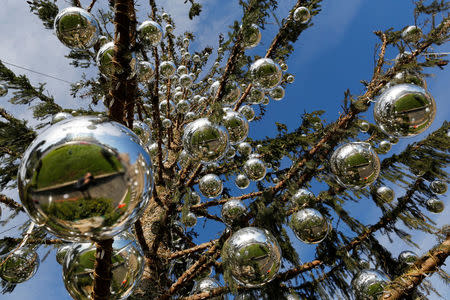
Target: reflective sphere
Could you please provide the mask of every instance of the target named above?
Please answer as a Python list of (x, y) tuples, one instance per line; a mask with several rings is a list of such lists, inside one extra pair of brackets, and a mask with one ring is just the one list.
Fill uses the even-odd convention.
[(194, 120), (196, 118), (196, 114), (193, 112), (187, 112), (184, 117), (184, 118), (186, 122), (190, 122)]
[(239, 200), (237, 200), (233, 199), (226, 202), (222, 207), (221, 214), (222, 218), (226, 224), (231, 224), (239, 220), (247, 213), (247, 209), (245, 205)]
[(160, 112), (163, 116), (167, 116), (167, 114), (171, 115), (175, 112), (176, 108), (175, 104), (170, 100), (164, 100), (160, 102), (159, 107)]
[(189, 201), (190, 205), (195, 205), (200, 204), (201, 200), (201, 198), (199, 194), (197, 192), (193, 191), (192, 191), (189, 196), (190, 196), (190, 200)]
[(150, 157), (138, 137), (125, 126), (105, 118), (84, 116), (68, 119), (51, 126), (37, 136), (26, 151), (20, 165), (18, 175), (18, 189), (23, 206), (33, 221), (59, 237), (70, 240), (107, 239), (128, 228), (142, 213), (148, 202), (152, 186), (152, 179)]
[(224, 244), (222, 251), (222, 256), (225, 266), (230, 269), (232, 276), (238, 283), (247, 287), (260, 287), (274, 279), (281, 265), (281, 249), (275, 237), (267, 230), (254, 227), (246, 227), (235, 232)]
[(249, 186), (250, 182), (250, 181), (247, 176), (243, 174), (238, 174), (235, 180), (235, 182), (236, 186), (241, 189), (245, 189)]
[(447, 191), (447, 185), (444, 181), (437, 179), (430, 183), (430, 188), (433, 193), (438, 194), (445, 194)]
[(247, 142), (242, 142), (237, 145), (237, 149), (240, 155), (243, 156), (249, 156), (251, 154), (252, 150), (252, 149), (251, 145)]
[(153, 65), (149, 62), (145, 61), (140, 61), (138, 64), (138, 79), (143, 82), (147, 83), (151, 82), (154, 77), (155, 73)]
[(61, 121), (68, 119), (73, 117), (72, 114), (65, 112), (57, 112), (52, 118), (52, 119), (51, 123), (54, 124)]
[(366, 269), (359, 272), (353, 279), (351, 283), (353, 288), (353, 291), (357, 300), (377, 300), (383, 293), (384, 287), (389, 280), (386, 274), (380, 271), (373, 269)]
[(281, 61), (279, 64), (282, 71), (285, 72), (288, 70), (288, 65), (285, 63)]
[(266, 173), (266, 167), (263, 161), (257, 158), (251, 158), (245, 162), (243, 167), (246, 174), (249, 179), (255, 181), (259, 181), (263, 179), (265, 177)]
[(283, 99), (285, 95), (285, 91), (283, 87), (281, 86), (277, 86), (269, 92), (269, 94), (272, 98), (274, 100), (279, 101)]
[(256, 88), (252, 88), (247, 98), (247, 102), (251, 104), (259, 104), (263, 102), (265, 94), (264, 93), (264, 92)]
[(282, 77), (282, 71), (278, 64), (275, 63), (272, 59), (266, 58), (261, 58), (254, 62), (249, 69), (253, 83), (256, 87), (264, 90), (268, 90), (272, 89), (277, 86), (278, 86), (281, 81)]
[(59, 263), (57, 264), (63, 265), (66, 256), (69, 251), (71, 251), (73, 244), (71, 243), (69, 244), (65, 244), (61, 246), (57, 249), (56, 256), (56, 261)]
[(82, 8), (74, 7), (69, 7), (60, 11), (55, 18), (54, 24), (55, 32), (59, 40), (66, 46), (75, 50), (82, 50), (87, 49), (95, 45), (100, 35), (100, 31), (98, 23), (94, 16)]
[(162, 124), (163, 128), (167, 128), (166, 129), (171, 127), (172, 125), (172, 121), (169, 119), (167, 118), (165, 118), (162, 120)]
[(228, 131), (230, 143), (233, 144), (239, 143), (243, 141), (247, 138), (249, 130), (249, 125), (247, 119), (241, 114), (232, 110), (227, 110), (223, 116), (222, 123)]
[(426, 87), (426, 83), (422, 76), (418, 73), (414, 71), (406, 70), (405, 70), (396, 74), (394, 77), (388, 84), (393, 85), (407, 83), (416, 85), (424, 88)]
[(184, 87), (188, 87), (192, 85), (193, 81), (191, 77), (190, 78), (189, 74), (184, 74), (180, 76), (179, 80), (179, 84)]
[(270, 97), (265, 96), (262, 102), (263, 105), (268, 105), (270, 101), (269, 98)]
[[(225, 83), (225, 84), (222, 91), (223, 95), (221, 101), (224, 105), (228, 105), (229, 106), (235, 104), (239, 98), (241, 94), (241, 90), (239, 86), (236, 82), (232, 81), (229, 81)], [(220, 85), (220, 81), (215, 81), (211, 86), (209, 91), (211, 96), (212, 97), (216, 97), (217, 92)]]
[(405, 28), (402, 32), (402, 37), (406, 42), (415, 43), (416, 43), (421, 39), (422, 35), (422, 30), (418, 27), (413, 25)]
[(359, 124), (360, 131), (363, 133), (364, 133), (368, 132), (370, 128), (370, 124), (369, 123), (365, 121), (361, 121)]
[(184, 149), (187, 151), (190, 156), (200, 160), (205, 163), (217, 161), (223, 157), (228, 149), (229, 137), (226, 129), (221, 126), (215, 125), (205, 118), (201, 118), (189, 123), (185, 128), (182, 140)]
[(293, 205), (298, 206), (302, 206), (315, 200), (315, 197), (313, 193), (305, 189), (301, 188), (291, 197), (291, 201)]
[(183, 224), (187, 227), (192, 227), (196, 225), (197, 221), (197, 217), (194, 213), (190, 212), (189, 212), (183, 216), (182, 220)]
[(410, 84), (398, 84), (386, 89), (380, 96), (374, 107), (374, 117), (376, 122), (383, 132), (389, 135), (403, 137), (414, 136), (426, 130), (432, 123), (434, 119), (436, 111), (436, 105), (434, 100), (430, 94), (422, 88), (418, 86)]
[(441, 213), (445, 208), (444, 202), (438, 199), (434, 198), (430, 198), (430, 199), (426, 201), (426, 207), (429, 212), (434, 213)]
[(291, 83), (293, 83), (295, 81), (295, 77), (292, 75), (288, 75), (286, 79), (286, 82)]
[[(149, 155), (150, 155), (151, 160), (154, 165), (158, 164), (158, 144), (159, 143), (155, 142), (147, 146), (147, 150)], [(161, 145), (162, 157), (162, 161), (165, 162), (167, 158), (168, 154), (168, 151), (164, 144)]]
[[(221, 286), (217, 280), (213, 278), (208, 277), (206, 278), (200, 279), (200, 280), (196, 282), (191, 293), (192, 294), (196, 294), (204, 292), (211, 291), (217, 288), (221, 287)], [(225, 300), (226, 296), (221, 295), (223, 296), (212, 297), (209, 299), (216, 300)]]
[[(99, 50), (96, 57), (96, 63), (99, 70), (102, 75), (109, 78), (113, 75), (115, 71), (118, 66), (113, 63), (114, 51), (114, 42), (109, 42), (102, 46)], [(133, 77), (136, 73), (138, 65), (134, 53), (129, 52), (130, 64), (130, 68), (131, 72), (129, 78)], [(117, 73), (122, 73), (124, 70), (117, 69)]]
[(222, 193), (223, 188), (223, 184), (221, 179), (220, 178), (220, 177), (214, 174), (207, 174), (202, 177), (199, 182), (199, 189), (203, 196), (210, 198), (214, 198), (218, 196)]
[(255, 23), (251, 25), (244, 28), (243, 28), (241, 24), (241, 28), (243, 31), (243, 44), (246, 49), (250, 49), (255, 47), (260, 43), (261, 39), (262, 36), (259, 28)]
[(136, 133), (143, 143), (146, 144), (150, 142), (151, 138), (151, 130), (149, 126), (145, 123), (141, 121), (134, 121), (133, 124), (133, 132)]
[(186, 66), (182, 65), (180, 65), (177, 69), (177, 74), (180, 76), (186, 74), (188, 74), (188, 70)]
[(192, 59), (194, 62), (195, 63), (200, 63), (201, 61), (201, 59), (199, 55), (197, 54), (195, 54)]
[(330, 159), (331, 169), (338, 182), (345, 187), (350, 188), (354, 188), (356, 189), (365, 187), (373, 183), (378, 177), (380, 170), (380, 162), (377, 155), (369, 144), (361, 142), (351, 142), (343, 145), (336, 149)]
[(8, 87), (4, 84), (0, 84), (0, 97), (6, 96), (8, 92)]
[(21, 283), (30, 279), (36, 272), (40, 264), (40, 260), (38, 254), (34, 251), (29, 249), (23, 248), (14, 251), (9, 257), (0, 267), (0, 277), (4, 280), (10, 283), (16, 284)]
[[(124, 299), (128, 297), (137, 285), (143, 273), (145, 261), (142, 251), (132, 235), (125, 231), (114, 239), (112, 257), (112, 275), (110, 291), (111, 291), (111, 299)], [(93, 290), (94, 280), (94, 268), (96, 253), (96, 248), (94, 244), (86, 243), (73, 244), (72, 250), (67, 253), (63, 266), (63, 279), (67, 290), (74, 299), (91, 299), (91, 294)]]
[(157, 46), (162, 39), (164, 34), (163, 33), (162, 27), (157, 23), (153, 21), (146, 20), (141, 24), (137, 27), (137, 30), (138, 36), (141, 42), (144, 46)]
[(187, 113), (189, 110), (191, 105), (189, 101), (187, 100), (181, 100), (177, 103), (176, 108), (177, 112), (181, 114)]
[(238, 112), (245, 116), (245, 117), (249, 122), (253, 120), (255, 117), (255, 113), (252, 107), (248, 105), (244, 105), (239, 108)]
[(174, 26), (170, 24), (166, 24), (165, 28), (165, 32), (168, 33), (172, 33), (174, 29), (173, 27)]
[(319, 243), (325, 239), (330, 229), (330, 226), (326, 218), (318, 211), (314, 209), (309, 208), (305, 208), (298, 211), (294, 213), (291, 217), (289, 225), (296, 235), (301, 241), (305, 243), (312, 244)]
[(226, 158), (231, 159), (235, 157), (236, 153), (236, 149), (232, 146), (230, 146), (226, 153)]
[(310, 12), (308, 8), (304, 7), (298, 7), (294, 12), (293, 16), (295, 21), (298, 21), (302, 23), (303, 24), (307, 23), (310, 19)]
[(380, 186), (382, 187), (377, 188), (375, 195), (379, 201), (389, 203), (393, 201), (395, 197), (395, 194), (393, 190), (389, 187), (385, 186)]
[(385, 154), (386, 153), (392, 148), (392, 144), (388, 140), (384, 140), (380, 142), (377, 149), (377, 153)]
[(171, 61), (163, 61), (162, 63), (161, 61), (159, 68), (159, 72), (162, 77), (167, 79), (168, 78), (172, 77), (175, 74), (176, 68), (175, 64)]
[(398, 261), (402, 264), (408, 265), (412, 265), (414, 264), (418, 257), (419, 256), (415, 253), (411, 251), (402, 251), (399, 255), (398, 257)]

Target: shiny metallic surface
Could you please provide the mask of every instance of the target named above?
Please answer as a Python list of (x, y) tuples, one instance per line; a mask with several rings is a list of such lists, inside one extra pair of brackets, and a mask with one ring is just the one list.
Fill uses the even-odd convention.
[(416, 43), (421, 39), (422, 35), (422, 31), (419, 27), (412, 25), (407, 27), (403, 30), (401, 35), (404, 41), (405, 40), (406, 42), (415, 43)]
[(403, 251), (399, 254), (398, 259), (398, 261), (402, 264), (409, 265), (413, 265), (418, 258), (418, 256), (415, 252), (411, 251)]
[[(111, 299), (125, 299), (130, 295), (142, 277), (145, 261), (141, 248), (137, 243), (133, 235), (128, 232), (124, 232), (114, 239), (112, 257), (112, 274), (110, 292), (111, 290)], [(70, 295), (75, 299), (91, 299), (91, 294), (93, 290), (94, 278), (94, 268), (96, 253), (96, 248), (94, 244), (88, 243), (79, 243), (73, 245), (72, 249), (67, 254), (63, 266), (63, 278), (65, 286)]]
[(255, 116), (255, 112), (251, 106), (247, 105), (244, 105), (239, 108), (238, 112), (245, 116), (245, 117), (249, 122), (253, 120), (254, 120)]
[(305, 189), (301, 188), (290, 198), (292, 205), (297, 206), (302, 206), (307, 204), (315, 200), (315, 197), (313, 193)]
[(353, 279), (351, 283), (352, 285), (354, 294), (357, 300), (377, 300), (383, 294), (384, 286), (388, 283), (389, 279), (386, 274), (380, 271), (373, 269), (366, 269), (359, 272)]
[(95, 45), (100, 35), (100, 29), (97, 21), (94, 16), (82, 8), (74, 7), (69, 7), (60, 11), (55, 18), (54, 25), (55, 32), (59, 40), (66, 46), (75, 50), (85, 50)]
[(176, 68), (175, 64), (171, 61), (164, 61), (160, 63), (159, 70), (161, 76), (166, 79), (171, 77), (175, 74), (176, 70)]
[(227, 110), (223, 116), (222, 122), (223, 126), (227, 129), (229, 136), (230, 143), (233, 145), (244, 141), (247, 137), (249, 132), (249, 125), (247, 120), (241, 113), (231, 110)]
[(197, 221), (197, 217), (193, 212), (189, 212), (185, 214), (182, 219), (183, 224), (187, 227), (192, 227), (196, 225)]
[(169, 100), (164, 100), (160, 102), (159, 105), (160, 114), (164, 116), (167, 116), (167, 114), (171, 115), (175, 113), (176, 109), (176, 107), (173, 101)]
[(205, 163), (215, 162), (223, 157), (227, 151), (229, 146), (229, 137), (225, 128), (221, 126), (211, 123), (207, 118), (201, 118), (190, 123), (185, 127), (183, 137), (182, 139), (184, 150), (186, 150), (191, 157), (198, 159)]
[(191, 106), (190, 102), (187, 100), (180, 100), (176, 105), (176, 110), (179, 114), (183, 114), (188, 112)]
[[(154, 165), (158, 164), (158, 144), (159, 143), (155, 142), (147, 146), (147, 150), (149, 155), (150, 155), (151, 161)], [(165, 162), (166, 160), (168, 155), (168, 151), (165, 145), (161, 143), (162, 161)]]
[(373, 183), (378, 177), (380, 170), (380, 161), (377, 155), (368, 143), (360, 142), (352, 142), (343, 145), (336, 149), (330, 159), (331, 169), (337, 180), (342, 186), (356, 189), (365, 187)]
[(56, 123), (73, 117), (72, 114), (65, 112), (57, 112), (52, 118), (51, 124), (55, 124)]
[(247, 212), (247, 208), (242, 201), (234, 199), (230, 200), (223, 204), (222, 208), (221, 213), (222, 218), (226, 224), (231, 224), (241, 219)]
[(154, 67), (153, 66), (150, 62), (144, 61), (140, 61), (138, 64), (137, 70), (138, 78), (141, 82), (148, 83), (152, 81), (155, 75)]
[(247, 142), (242, 142), (237, 145), (237, 150), (240, 155), (240, 156), (244, 156), (248, 157), (252, 152), (252, 148), (250, 144)]
[[(229, 81), (225, 83), (225, 84), (222, 91), (223, 95), (221, 102), (223, 105), (230, 106), (236, 103), (239, 98), (241, 94), (241, 90), (239, 86), (236, 82), (232, 81)], [(217, 93), (220, 83), (219, 81), (215, 81), (210, 87), (209, 92), (211, 97), (215, 97)]]
[(278, 86), (281, 81), (282, 77), (282, 71), (279, 65), (275, 63), (272, 59), (266, 58), (262, 58), (255, 61), (251, 66), (249, 70), (253, 83), (257, 88), (265, 90), (270, 90)]
[(265, 94), (263, 91), (253, 87), (254, 88), (251, 88), (250, 92), (247, 98), (247, 102), (251, 104), (259, 104), (263, 102)]
[(425, 131), (432, 123), (435, 117), (436, 111), (436, 105), (434, 100), (430, 94), (425, 90), (418, 86), (410, 84), (399, 84), (390, 87), (383, 92), (380, 96), (374, 107), (374, 117), (376, 122), (382, 131), (389, 135), (400, 137), (411, 137), (419, 134)]
[(432, 213), (440, 213), (444, 211), (445, 207), (444, 202), (438, 199), (434, 198), (430, 198), (430, 199), (426, 201), (426, 205), (425, 205), (427, 210)]
[(190, 78), (189, 74), (182, 74), (184, 75), (180, 75), (179, 82), (180, 85), (184, 87), (188, 87), (192, 85), (193, 81), (191, 77)]
[[(118, 65), (113, 63), (114, 51), (114, 42), (109, 42), (102, 46), (99, 50), (96, 57), (96, 63), (99, 70), (101, 74), (107, 78), (111, 78), (115, 71)], [(135, 54), (130, 52), (129, 54), (130, 64), (130, 72), (129, 78), (133, 77), (137, 71), (138, 63), (136, 59)], [(118, 69), (116, 72), (121, 73), (125, 70)]]
[(310, 20), (310, 12), (308, 8), (304, 7), (298, 7), (294, 12), (293, 16), (295, 21), (299, 21), (300, 23), (305, 24)]
[(295, 80), (295, 76), (293, 75), (288, 75), (286, 78), (286, 82), (289, 83), (293, 83)]
[(6, 260), (2, 261), (2, 265), (0, 267), (0, 277), (4, 280), (10, 283), (16, 284), (21, 283), (30, 279), (36, 272), (40, 264), (40, 260), (38, 255), (35, 251), (25, 248), (21, 248), (14, 251)]
[(447, 192), (448, 186), (447, 188), (447, 183), (441, 180), (437, 179), (430, 183), (430, 188), (433, 193), (438, 194), (444, 194)]
[(385, 154), (385, 153), (389, 152), (390, 149), (391, 151), (392, 146), (391, 142), (387, 140), (382, 140), (379, 144), (377, 149), (377, 153)]
[(135, 120), (133, 123), (133, 132), (136, 133), (143, 143), (146, 144), (150, 142), (151, 140), (151, 130), (149, 126), (145, 123), (141, 121)]
[(241, 24), (241, 30), (243, 30), (242, 38), (245, 49), (250, 49), (255, 47), (260, 43), (262, 35), (261, 34), (259, 27), (255, 24), (251, 24), (251, 25), (244, 28), (243, 28)]
[(246, 175), (242, 174), (238, 174), (235, 179), (235, 183), (238, 188), (241, 189), (245, 189), (250, 185), (250, 181)]
[(157, 23), (153, 21), (147, 20), (141, 24), (137, 27), (137, 31), (140, 42), (147, 48), (158, 45), (162, 39), (164, 35), (162, 27)]
[(370, 124), (366, 121), (362, 121), (358, 124), (361, 132), (364, 133), (368, 132), (370, 128)]
[(219, 176), (218, 176), (214, 174), (207, 174), (202, 177), (199, 181), (199, 189), (203, 196), (210, 198), (215, 198), (221, 194), (223, 189), (223, 185), (222, 181)]
[(285, 91), (283, 87), (281, 86), (277, 86), (269, 92), (269, 94), (272, 98), (273, 100), (278, 101), (282, 100), (283, 99), (285, 95)]
[(275, 237), (267, 230), (254, 227), (246, 227), (235, 232), (224, 244), (222, 251), (222, 257), (227, 268), (229, 268), (233, 277), (238, 283), (247, 287), (260, 287), (274, 279), (281, 265), (281, 249)]
[(73, 240), (105, 239), (113, 237), (133, 224), (143, 211), (148, 202), (152, 187), (152, 176), (150, 158), (140, 139), (130, 130), (124, 126), (106, 118), (86, 116), (68, 119), (51, 126), (40, 134), (30, 145), (24, 154), (18, 173), (18, 188), (22, 204), (32, 220), (37, 224), (44, 227), (50, 232), (64, 239)]
[[(211, 291), (222, 286), (220, 284), (216, 279), (208, 277), (199, 280), (196, 282), (191, 293), (192, 294), (196, 294), (204, 292)], [(226, 300), (227, 297), (223, 295), (215, 297), (208, 298), (210, 299), (215, 300)]]
[(250, 180), (255, 181), (259, 181), (263, 179), (265, 177), (266, 173), (266, 167), (263, 161), (257, 158), (251, 158), (245, 162), (243, 167), (245, 173)]
[(294, 213), (291, 217), (289, 225), (296, 235), (302, 242), (310, 244), (314, 244), (322, 242), (326, 237), (330, 229), (329, 223), (325, 217), (318, 211), (314, 209), (309, 208), (305, 208), (298, 211)]
[(56, 261), (59, 263), (57, 264), (63, 265), (66, 256), (69, 251), (71, 251), (73, 244), (71, 243), (62, 245), (57, 249), (56, 254)]

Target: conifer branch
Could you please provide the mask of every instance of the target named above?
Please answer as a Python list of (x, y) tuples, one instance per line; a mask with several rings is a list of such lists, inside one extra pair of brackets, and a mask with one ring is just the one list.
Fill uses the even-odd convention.
[(91, 11), (93, 8), (97, 0), (92, 0), (91, 3), (86, 10), (89, 12), (91, 12)]
[[(25, 244), (38, 245), (55, 245), (68, 244), (69, 242), (64, 241), (60, 239), (27, 239)], [(21, 238), (4, 237), (0, 239), (0, 241), (8, 243), (20, 244), (20, 243), (25, 239)]]
[(10, 208), (14, 210), (17, 210), (23, 212), (25, 211), (22, 205), (10, 198), (2, 194), (0, 194), (0, 202), (4, 204)]
[(196, 252), (201, 251), (212, 246), (220, 240), (217, 239), (215, 240), (214, 240), (197, 245), (193, 247), (175, 252), (171, 254), (170, 254), (169, 258), (170, 260), (178, 258), (186, 255), (192, 253)]

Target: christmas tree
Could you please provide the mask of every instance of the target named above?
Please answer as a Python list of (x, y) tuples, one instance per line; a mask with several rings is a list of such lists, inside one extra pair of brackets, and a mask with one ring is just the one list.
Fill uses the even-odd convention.
[[(35, 70), (27, 65), (28, 57), (11, 61), (11, 48), (0, 54), (0, 113), (0, 200), (3, 213), (0, 221), (4, 228), (0, 242), (0, 281), (4, 297), (21, 298), (37, 279), (47, 281), (47, 288), (36, 292), (37, 298), (116, 299), (404, 299), (449, 298), (449, 277), (444, 266), (450, 251), (450, 229), (446, 221), (445, 200), (450, 143), (446, 94), (436, 92), (437, 77), (445, 86), (450, 21), (449, 4), (444, 1), (419, 1), (401, 4), (384, 1), (375, 4), (341, 3), (320, 0), (302, 1), (248, 0), (244, 1), (135, 1), (131, 0), (83, 1), (30, 0), (25, 2), (35, 20), (43, 25), (42, 36), (65, 50), (65, 61), (78, 72), (69, 80), (45, 69)], [(345, 29), (353, 35), (334, 56), (320, 47), (336, 44), (349, 19), (359, 11), (369, 17), (368, 9), (375, 17), (387, 15), (409, 23), (381, 24), (360, 19), (361, 29), (376, 23), (371, 32), (359, 33), (357, 26)], [(52, 95), (52, 87), (62, 85), (75, 100), (67, 101)], [(362, 72), (357, 84), (346, 81), (352, 71)], [(42, 59), (42, 49), (34, 49), (32, 60)], [(35, 84), (29, 77), (38, 75), (45, 83)], [(25, 41), (42, 38), (28, 33)], [(324, 94), (334, 101), (320, 100)]]

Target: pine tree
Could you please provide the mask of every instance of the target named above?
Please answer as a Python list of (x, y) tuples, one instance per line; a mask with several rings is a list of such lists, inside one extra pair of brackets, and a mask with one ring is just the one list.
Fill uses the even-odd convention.
[[(90, 100), (83, 109), (63, 108), (46, 90), (44, 84), (33, 86), (26, 76), (16, 74), (0, 60), (0, 91), (8, 94), (1, 99), (19, 105), (30, 105), (34, 120), (25, 120), (0, 107), (0, 188), (0, 202), (12, 212), (2, 221), (3, 226), (24, 213), (27, 207), (19, 199), (8, 197), (5, 191), (18, 189), (18, 171), (24, 152), (43, 129), (57, 122), (52, 117), (63, 112), (76, 116), (98, 115), (98, 107), (106, 107), (103, 115), (133, 130), (144, 141), (150, 133), (153, 187), (148, 206), (131, 229), (143, 252), (145, 268), (142, 278), (129, 299), (201, 299), (246, 294), (249, 299), (295, 299), (294, 294), (303, 299), (352, 299), (357, 294), (351, 280), (370, 263), (390, 279), (377, 290), (373, 299), (425, 299), (430, 293), (441, 294), (424, 278), (436, 272), (448, 286), (450, 277), (441, 267), (450, 253), (450, 231), (448, 227), (438, 228), (424, 212), (430, 205), (428, 200), (437, 197), (437, 191), (429, 184), (438, 180), (446, 191), (448, 165), (450, 158), (449, 124), (446, 120), (438, 130), (421, 135), (421, 140), (411, 143), (400, 152), (383, 158), (377, 180), (367, 188), (355, 189), (339, 184), (331, 174), (331, 156), (339, 146), (362, 139), (361, 130), (369, 135), (364, 141), (379, 153), (386, 153), (399, 139), (387, 135), (378, 125), (364, 122), (364, 115), (371, 111), (380, 94), (397, 84), (409, 83), (426, 88), (426, 74), (447, 65), (446, 54), (434, 52), (434, 48), (449, 42), (449, 4), (444, 1), (416, 1), (414, 19), (424, 25), (418, 38), (402, 35), (404, 27), (374, 32), (378, 39), (375, 66), (370, 80), (363, 82), (363, 94), (355, 95), (347, 90), (341, 107), (342, 112), (335, 121), (327, 122), (323, 117), (324, 111), (304, 112), (299, 127), (292, 130), (282, 123), (276, 123), (278, 135), (260, 140), (246, 139), (258, 158), (264, 162), (268, 171), (252, 192), (238, 194), (232, 189), (234, 177), (242, 172), (248, 157), (243, 146), (236, 146), (239, 154), (227, 156), (214, 164), (204, 164), (195, 157), (184, 157), (183, 134), (189, 123), (198, 118), (206, 118), (218, 125), (227, 113), (224, 103), (236, 84), (243, 91), (230, 108), (257, 122), (269, 114), (262, 100), (252, 105), (250, 98), (257, 87), (248, 69), (259, 58), (268, 58), (280, 64), (284, 72), (280, 86), (287, 89), (294, 75), (285, 71), (285, 62), (294, 54), (296, 41), (314, 24), (314, 18), (322, 12), (321, 0), (297, 1), (286, 16), (274, 16), (273, 12), (282, 1), (268, 0), (239, 1), (244, 17), (231, 25), (227, 36), (219, 35), (219, 44), (192, 52), (188, 47), (195, 39), (194, 32), (173, 35), (174, 21), (155, 0), (143, 1), (121, 0), (82, 2), (73, 0), (72, 4), (94, 14), (99, 22), (103, 37), (90, 49), (72, 50), (67, 57), (73, 67), (96, 69), (96, 54), (105, 42), (114, 41), (110, 78), (99, 74), (71, 86), (71, 93)], [(227, 256), (227, 240), (238, 230), (249, 226), (268, 230), (276, 239), (282, 253), (282, 266), (269, 282), (256, 289), (237, 284)], [(315, 249), (315, 259), (305, 262), (294, 245), (289, 227), (292, 216), (305, 208), (314, 208), (327, 219), (328, 224), (335, 224)], [(22, 226), (23, 238), (4, 236), (0, 241), (0, 275), (8, 268), (20, 269), (23, 262), (7, 263), (19, 249), (35, 250), (45, 246), (59, 248), (72, 243), (49, 234), (43, 227), (35, 227), (29, 219)], [(92, 299), (112, 299), (110, 288), (114, 284), (113, 271), (115, 267), (112, 239), (94, 239), (96, 249), (92, 294)], [(375, 236), (379, 231), (389, 237), (393, 234), (415, 247), (414, 234), (424, 232), (437, 237), (437, 246), (427, 245), (429, 251), (407, 264), (395, 257)], [(211, 240), (197, 245), (194, 239), (211, 224), (224, 224), (224, 218), (217, 214), (217, 208), (232, 200), (248, 201), (248, 211), (243, 217), (218, 232), (208, 232)], [(266, 51), (254, 57), (245, 54), (255, 24), (261, 31), (270, 25), (272, 15), (280, 26)], [(208, 174), (219, 175), (222, 181), (230, 181), (216, 199), (196, 203), (195, 199), (201, 177)], [(54, 0), (29, 0), (30, 11), (41, 19), (44, 27), (50, 30), (60, 9)], [(165, 36), (154, 46), (140, 37), (137, 28), (144, 20), (137, 17), (144, 14), (158, 24), (166, 24)], [(372, 201), (381, 212), (378, 222), (367, 225), (346, 204), (356, 201)], [(160, 67), (166, 60), (185, 68), (194, 84), (178, 89), (180, 76), (167, 78)], [(176, 91), (181, 92), (181, 98), (190, 100), (189, 111), (196, 113), (191, 120), (186, 113), (171, 113), (170, 105), (162, 106), (164, 99), (177, 103)], [(195, 283), (213, 272), (222, 286), (192, 292)], [(186, 13), (191, 20), (202, 14), (202, 5), (194, 0), (185, 0)], [(392, 202), (381, 197), (377, 189), (384, 186), (397, 187), (401, 192)], [(151, 62), (152, 80), (144, 81), (145, 68), (134, 68), (135, 59)], [(299, 189), (313, 188), (325, 187), (307, 196), (300, 205), (293, 201)], [(308, 9), (311, 19), (303, 22), (293, 15), (301, 6)], [(3, 294), (14, 293), (15, 284), (2, 275)], [(205, 227), (190, 225), (192, 213), (205, 219)], [(386, 59), (386, 50), (401, 53), (393, 64)], [(215, 64), (207, 70), (208, 59), (214, 50), (218, 53)], [(267, 91), (271, 98), (284, 97)], [(99, 209), (87, 204), (83, 209)], [(217, 86), (209, 92), (214, 80)]]

